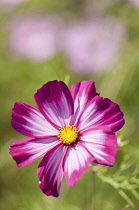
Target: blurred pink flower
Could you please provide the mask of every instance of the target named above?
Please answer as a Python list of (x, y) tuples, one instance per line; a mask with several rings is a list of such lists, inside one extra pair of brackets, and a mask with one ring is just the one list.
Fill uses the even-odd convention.
[(139, 7), (139, 0), (129, 0), (127, 1), (131, 2), (134, 6)]
[(69, 187), (79, 180), (80, 176), (87, 170), (89, 163), (93, 162), (104, 165), (111, 166), (114, 164), (117, 151), (117, 139), (115, 133), (117, 131), (124, 125), (124, 121), (123, 114), (118, 105), (107, 98), (102, 97), (96, 93), (94, 82), (90, 81), (84, 81), (73, 84), (70, 91), (63, 81), (50, 81), (41, 87), (34, 96), (38, 109), (35, 108), (27, 104), (20, 102), (16, 102), (12, 111), (12, 125), (15, 130), (22, 134), (31, 137), (20, 141), (16, 141), (11, 144), (10, 153), (16, 162), (18, 167), (22, 167), (32, 162), (41, 157), (43, 158), (38, 167), (39, 186), (43, 192), (47, 195), (59, 196), (61, 182), (64, 174), (65, 175), (67, 184)]
[(16, 16), (11, 22), (8, 27), (8, 33), (9, 31), (8, 38), (8, 45), (10, 49), (11, 54), (16, 57), (22, 57), (27, 58), (35, 62), (41, 62), (45, 60), (49, 59), (53, 56), (54, 56), (57, 51), (57, 41), (58, 37), (59, 27), (58, 27), (60, 22), (58, 18), (59, 17), (49, 15), (49, 16), (42, 15), (38, 14), (25, 14), (22, 16)]
[(13, 8), (29, 0), (0, 0), (0, 6), (2, 6), (6, 9), (9, 10), (7, 9)]
[(118, 55), (120, 51), (123, 40), (125, 36), (125, 31), (123, 25), (117, 20), (113, 18), (90, 18), (85, 20), (73, 22), (71, 24), (63, 33), (62, 42), (63, 51), (67, 59), (68, 64), (73, 71), (77, 73), (87, 74), (96, 72), (97, 73), (107, 69), (114, 62)]

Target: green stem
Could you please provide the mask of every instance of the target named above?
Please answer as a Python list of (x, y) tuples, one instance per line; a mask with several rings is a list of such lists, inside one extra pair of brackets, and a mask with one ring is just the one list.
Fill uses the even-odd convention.
[(87, 198), (88, 196), (87, 201), (86, 210), (95, 210), (95, 173), (90, 170), (88, 181), (88, 195)]
[(118, 191), (120, 195), (124, 198), (129, 205), (133, 208), (136, 206), (134, 204), (130, 199), (125, 193), (123, 190), (120, 190)]

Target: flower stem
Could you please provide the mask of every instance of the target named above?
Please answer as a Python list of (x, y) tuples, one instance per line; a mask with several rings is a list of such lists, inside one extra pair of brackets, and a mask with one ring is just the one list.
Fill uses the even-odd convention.
[(86, 210), (95, 210), (95, 173), (90, 170), (90, 171), (88, 179), (88, 192), (87, 201)]

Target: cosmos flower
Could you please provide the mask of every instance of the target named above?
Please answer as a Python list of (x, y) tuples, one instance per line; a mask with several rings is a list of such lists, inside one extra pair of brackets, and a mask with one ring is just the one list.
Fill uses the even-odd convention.
[(54, 15), (45, 15), (33, 13), (31, 14), (27, 14), (20, 15), (22, 14), (16, 16), (12, 19), (8, 25), (8, 48), (10, 51), (12, 56), (22, 58), (26, 58), (31, 60), (34, 62), (42, 62), (49, 59), (56, 54), (57, 50), (57, 45), (58, 33), (60, 22), (59, 18)]
[(100, 95), (96, 93), (94, 82), (90, 81), (84, 81), (73, 84), (70, 91), (63, 81), (50, 81), (45, 84), (35, 93), (34, 97), (38, 107), (37, 109), (27, 104), (20, 102), (16, 102), (12, 111), (12, 125), (15, 130), (24, 135), (30, 137), (28, 138), (11, 143), (10, 152), (18, 167), (22, 167), (43, 156), (43, 158), (38, 167), (39, 186), (43, 192), (47, 195), (59, 196), (60, 188), (63, 175), (65, 176), (68, 187), (72, 186), (88, 168), (88, 164), (92, 162), (113, 167), (117, 150), (117, 139), (115, 134), (124, 124), (123, 114), (118, 105), (107, 98), (100, 97)]
[(125, 33), (124, 26), (117, 20), (113, 18), (91, 17), (85, 19), (74, 21), (63, 31), (62, 44), (61, 42), (63, 52), (65, 56), (70, 69), (76, 73), (82, 74), (86, 74), (97, 73), (104, 71), (112, 65), (116, 59), (121, 49), (122, 43), (125, 37)]

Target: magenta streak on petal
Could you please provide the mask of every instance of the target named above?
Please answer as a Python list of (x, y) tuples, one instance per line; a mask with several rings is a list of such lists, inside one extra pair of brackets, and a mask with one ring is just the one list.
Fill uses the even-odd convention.
[(80, 116), (76, 126), (77, 126), (80, 131), (88, 129), (92, 127), (103, 126), (107, 126), (114, 132), (118, 131), (124, 124), (123, 114), (120, 110), (119, 106), (115, 103), (106, 98), (103, 98), (99, 96), (95, 96), (85, 109), (83, 111)]
[(39, 109), (43, 114), (48, 121), (53, 125), (57, 127), (61, 127), (65, 125), (69, 125), (69, 119), (73, 113), (74, 112), (74, 108), (73, 101), (71, 94), (67, 86), (61, 81), (59, 81), (59, 82), (55, 80), (56, 81), (51, 81), (42, 86), (42, 88), (40, 88), (34, 96), (35, 99), (37, 103)]
[(37, 137), (52, 136), (57, 135), (58, 130), (49, 123), (44, 117), (39, 110), (27, 104), (20, 102), (16, 102), (13, 109), (12, 110), (12, 118), (11, 123), (14, 129), (18, 131), (20, 133), (27, 136), (32, 137)]
[(17, 141), (13, 142), (10, 146), (11, 146), (10, 151), (10, 153), (13, 158), (16, 162), (18, 167), (22, 167), (30, 163), (43, 156), (52, 148), (58, 144), (59, 144), (59, 140), (55, 137), (46, 137), (39, 139), (40, 138), (33, 139), (35, 138), (30, 138)]
[(103, 114), (103, 111), (102, 113), (98, 113), (97, 111), (98, 107), (98, 101), (102, 98), (98, 96), (95, 96), (82, 111), (78, 119), (77, 124), (74, 125), (78, 128), (79, 132), (80, 131), (91, 128), (94, 124), (96, 122), (101, 118), (102, 118)]
[(103, 130), (102, 131), (103, 127), (98, 127), (98, 131), (96, 127), (96, 129), (89, 130), (85, 133), (79, 137), (79, 142), (81, 142), (89, 151), (95, 159), (95, 161), (92, 161), (103, 165), (113, 166), (115, 159), (115, 158), (117, 151), (117, 139), (115, 134), (109, 130), (107, 129)]
[(38, 173), (39, 181), (40, 179), (39, 185), (44, 194), (48, 195), (53, 195), (54, 197), (58, 197), (59, 195), (61, 183), (63, 176), (63, 171), (62, 166), (64, 155), (66, 151), (67, 147), (62, 144), (59, 144), (51, 149), (45, 156), (41, 162), (38, 167)]
[(106, 98), (103, 98), (101, 102), (100, 100), (100, 104), (98, 108), (98, 112), (103, 112), (104, 114), (102, 118), (96, 123), (94, 124), (97, 125), (108, 125), (113, 132), (115, 132), (122, 128), (125, 122), (124, 121), (123, 114), (120, 109), (118, 105), (115, 103)]
[(71, 88), (71, 94), (73, 98), (75, 105), (74, 103), (75, 110), (77, 109), (80, 102), (82, 103), (82, 107), (84, 107), (87, 103), (91, 101), (92, 99), (96, 94), (95, 83), (91, 81), (81, 81), (83, 82), (74, 83)]
[(82, 144), (78, 143), (77, 144), (71, 145), (68, 149), (66, 154), (64, 158), (63, 165), (64, 174), (66, 178), (67, 185), (68, 187), (73, 186), (74, 183), (78, 181), (80, 177), (88, 168), (88, 164), (94, 160), (94, 159), (90, 153), (88, 151)]
[(83, 82), (75, 83), (73, 84), (71, 88), (71, 94), (73, 98), (74, 104), (74, 108), (75, 112), (73, 117), (72, 120), (71, 124), (75, 124), (76, 120), (77, 122), (78, 117), (83, 109), (84, 109), (87, 104), (91, 101), (94, 96), (99, 95), (96, 93), (95, 84), (95, 83), (91, 81), (81, 81)]

